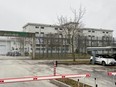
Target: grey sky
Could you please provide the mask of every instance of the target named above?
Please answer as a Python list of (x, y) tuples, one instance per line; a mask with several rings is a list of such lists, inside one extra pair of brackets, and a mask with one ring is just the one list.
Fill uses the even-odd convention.
[(79, 9), (80, 5), (85, 8), (86, 8), (86, 12), (84, 18), (83, 17), (83, 22), (85, 25), (85, 27), (100, 28), (109, 29), (114, 30), (114, 35), (116, 32), (116, 0), (0, 0), (0, 30), (22, 30), (22, 28), (25, 24), (29, 22), (34, 23), (39, 23), (52, 24), (56, 24), (57, 22), (57, 16), (63, 15), (66, 16), (70, 17), (73, 16), (70, 8)]

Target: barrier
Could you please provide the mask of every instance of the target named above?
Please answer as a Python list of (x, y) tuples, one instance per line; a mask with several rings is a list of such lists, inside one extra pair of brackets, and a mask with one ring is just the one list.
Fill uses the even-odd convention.
[(64, 78), (77, 78), (75, 77), (79, 78), (83, 78), (90, 77), (90, 74), (88, 73), (84, 74), (65, 74), (57, 75), (53, 76), (55, 75), (47, 76), (40, 76), (26, 77), (14, 78), (10, 78), (0, 79), (0, 84), (8, 83), (21, 82), (32, 81), (45, 80), (57, 79)]
[(111, 76), (115, 76), (116, 74), (116, 72), (108, 72), (108, 75)]
[(114, 76), (116, 76), (116, 72), (108, 72), (109, 77), (110, 76), (113, 76), (113, 80), (115, 87), (116, 85), (116, 83), (114, 79)]

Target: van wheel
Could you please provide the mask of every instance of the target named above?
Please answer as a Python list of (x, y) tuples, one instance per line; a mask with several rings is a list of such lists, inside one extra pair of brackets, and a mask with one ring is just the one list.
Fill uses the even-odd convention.
[(103, 61), (102, 64), (104, 66), (107, 64)]

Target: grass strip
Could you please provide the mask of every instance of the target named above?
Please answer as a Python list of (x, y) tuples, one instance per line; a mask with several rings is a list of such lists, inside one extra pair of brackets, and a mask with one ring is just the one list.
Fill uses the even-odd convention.
[(67, 78), (63, 78), (65, 79), (56, 79), (59, 81), (71, 86), (72, 87), (93, 87), (86, 84), (84, 84), (80, 82), (78, 82), (74, 80)]
[(81, 59), (83, 60), (70, 61), (58, 61), (58, 64), (63, 64), (68, 65), (72, 65), (85, 64), (90, 64), (89, 61), (90, 60), (85, 60)]

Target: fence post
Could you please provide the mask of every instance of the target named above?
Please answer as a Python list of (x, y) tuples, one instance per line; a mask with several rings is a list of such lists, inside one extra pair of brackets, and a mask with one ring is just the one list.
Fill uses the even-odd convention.
[(56, 63), (58, 62), (54, 61), (54, 77), (56, 74)]

